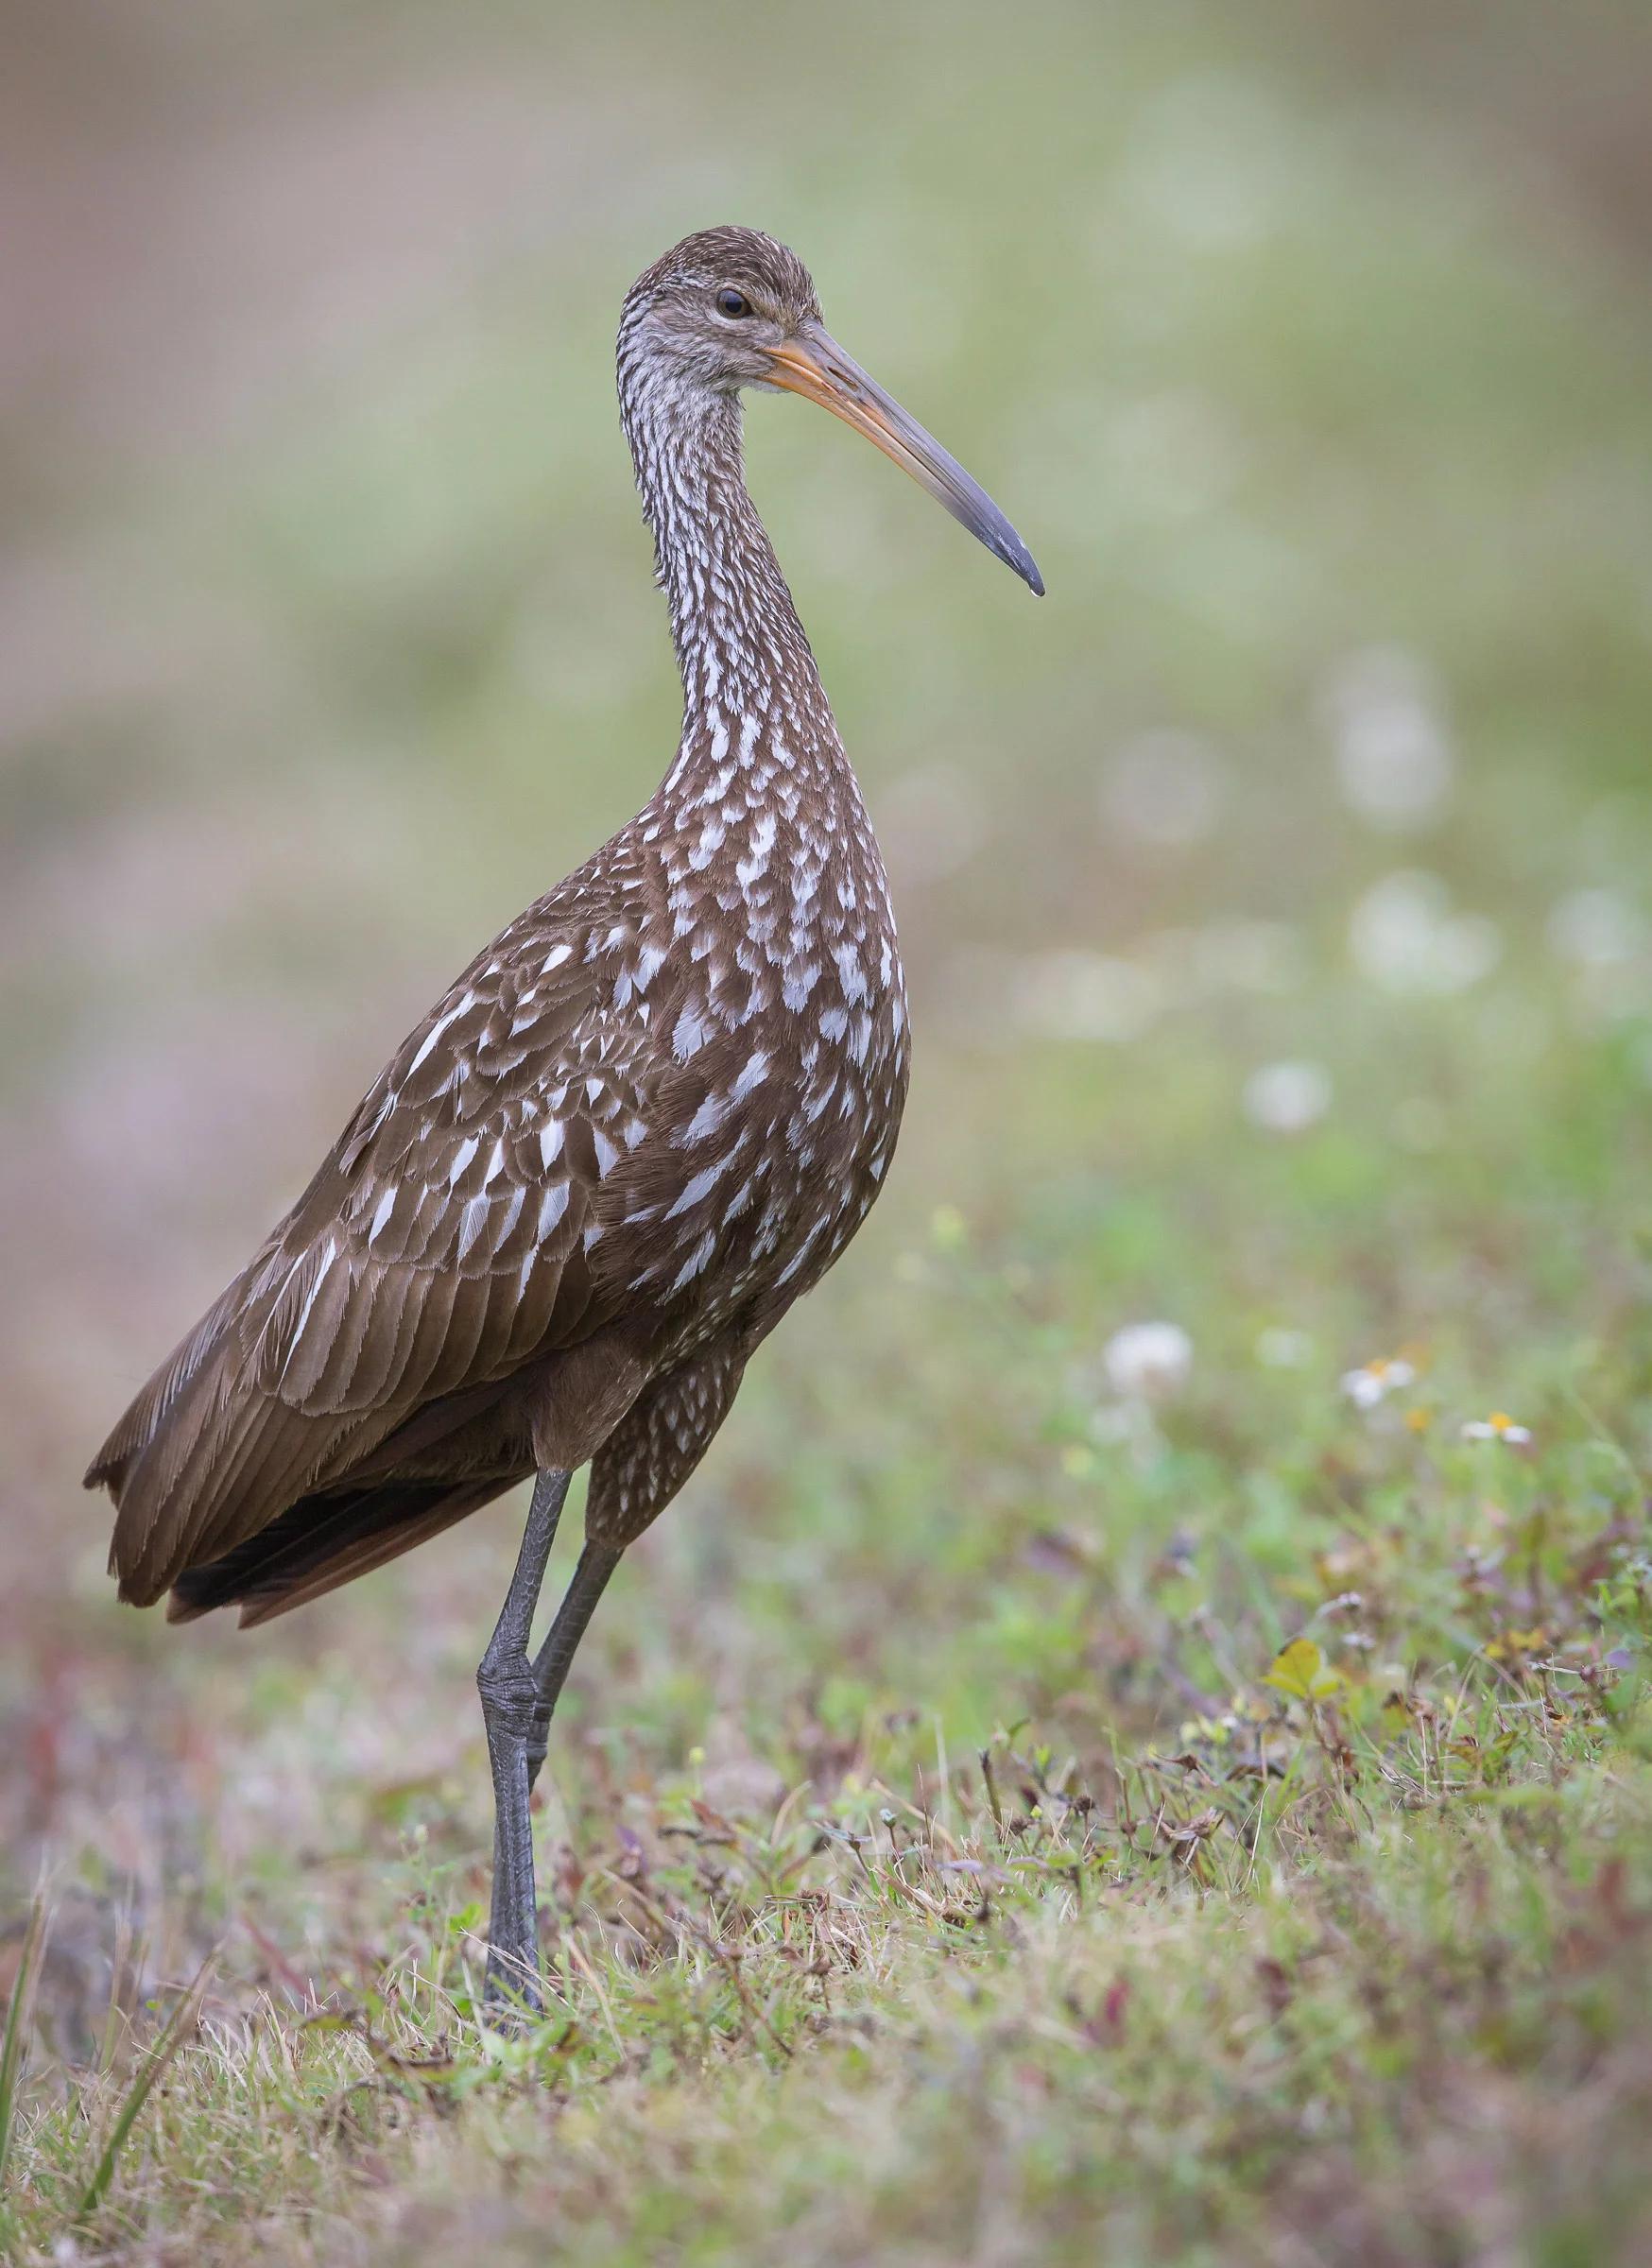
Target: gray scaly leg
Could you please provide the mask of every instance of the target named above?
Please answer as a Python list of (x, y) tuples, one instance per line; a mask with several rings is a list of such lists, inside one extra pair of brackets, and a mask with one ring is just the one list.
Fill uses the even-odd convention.
[(528, 1757), (539, 1702), (539, 1688), (527, 1650), (533, 1616), (571, 1474), (552, 1469), (539, 1473), (512, 1581), (477, 1675), (488, 1744), (495, 1806), (494, 1866), (485, 1996), (492, 2003), (514, 1992), (530, 2011), (541, 2009)]
[(609, 1578), (621, 1558), (621, 1551), (587, 1541), (566, 1593), (535, 1660), (533, 1670), (537, 1689), (532, 1729), (527, 1751), (527, 1778), (530, 1792), (543, 1763), (550, 1722), (576, 1650)]

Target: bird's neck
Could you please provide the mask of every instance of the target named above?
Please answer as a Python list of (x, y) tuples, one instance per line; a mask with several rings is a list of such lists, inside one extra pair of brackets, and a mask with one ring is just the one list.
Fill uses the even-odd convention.
[(847, 762), (812, 652), (768, 537), (745, 485), (740, 402), (734, 396), (622, 391), (622, 412), (646, 520), (655, 539), (658, 581), (666, 597), (684, 696), (683, 740), (668, 783), (687, 784), (692, 775), (753, 762), (805, 772), (847, 772)]

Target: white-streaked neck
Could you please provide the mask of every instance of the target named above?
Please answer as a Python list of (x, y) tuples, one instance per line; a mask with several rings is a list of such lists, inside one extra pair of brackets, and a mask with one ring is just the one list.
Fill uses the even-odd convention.
[(645, 364), (621, 379), (622, 415), (645, 516), (655, 540), (657, 579), (665, 595), (684, 696), (682, 745), (676, 771), (706, 747), (786, 755), (808, 765), (843, 764), (842, 747), (808, 642), (776, 556), (744, 481), (741, 406), (736, 396), (663, 379)]

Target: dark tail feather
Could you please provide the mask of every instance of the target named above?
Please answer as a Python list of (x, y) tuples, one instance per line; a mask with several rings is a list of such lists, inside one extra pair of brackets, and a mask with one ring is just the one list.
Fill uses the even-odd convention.
[(183, 1572), (173, 1586), (167, 1607), (168, 1621), (184, 1622), (224, 1606), (239, 1605), (242, 1627), (271, 1619), (413, 1548), (512, 1486), (520, 1474), (468, 1479), (388, 1480), (368, 1488), (314, 1494), (301, 1499), (267, 1527), (217, 1558)]

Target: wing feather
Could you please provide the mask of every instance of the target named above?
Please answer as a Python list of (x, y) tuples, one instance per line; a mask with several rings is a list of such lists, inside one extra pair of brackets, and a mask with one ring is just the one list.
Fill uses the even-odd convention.
[[(306, 1490), (336, 1484), (424, 1404), (498, 1383), (554, 1348), (571, 1346), (607, 1319), (589, 1259), (605, 1169), (618, 1153), (596, 1122), (646, 1125), (660, 1051), (644, 1020), (616, 1014), (588, 973), (582, 933), (558, 935), (545, 901), (473, 964), (381, 1074), (293, 1211), (134, 1401), (93, 1464), (87, 1484), (109, 1486), (118, 1507), (111, 1559), (125, 1596), (146, 1602), (168, 1589), (183, 1569), (237, 1548)], [(613, 912), (585, 915), (608, 935)]]

